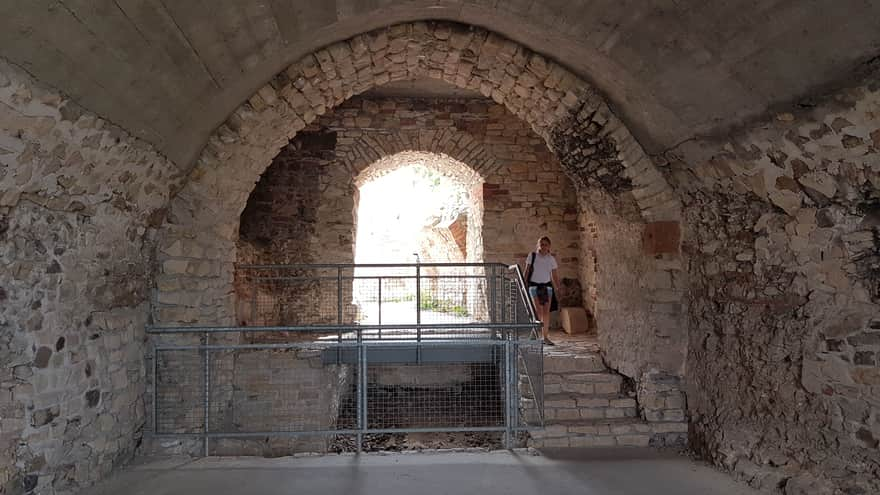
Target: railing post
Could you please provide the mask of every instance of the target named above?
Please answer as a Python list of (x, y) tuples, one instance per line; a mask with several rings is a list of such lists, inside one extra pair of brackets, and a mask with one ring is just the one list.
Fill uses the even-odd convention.
[(158, 434), (158, 385), (157, 381), (158, 375), (158, 358), (159, 352), (157, 348), (155, 340), (151, 338), (153, 350), (153, 365), (152, 369), (153, 391), (153, 419), (152, 423), (154, 435)]
[(511, 382), (511, 368), (510, 364), (511, 346), (511, 342), (509, 338), (504, 340), (504, 349), (505, 391), (505, 409), (504, 420), (505, 424), (504, 447), (506, 449), (512, 449), (512, 435), (511, 412), (511, 395), (512, 395), (510, 386)]
[[(342, 325), (342, 270), (342, 266), (337, 266), (337, 325)], [(337, 346), (337, 364), (342, 364), (342, 350), (341, 346)], [(343, 334), (342, 329), (338, 330), (337, 342), (341, 344)]]
[(210, 370), (209, 351), (208, 347), (210, 337), (208, 332), (205, 332), (203, 337), (204, 365), (205, 366), (204, 373), (204, 456), (206, 457), (210, 456), (209, 445), (210, 405)]
[[(499, 283), (501, 287), (500, 292), (501, 296), (500, 305), (500, 313), (504, 323), (509, 323), (508, 319), (509, 321), (507, 310), (507, 298), (510, 292), (507, 287), (506, 280), (505, 272), (502, 270), (497, 276)], [(493, 272), (495, 272), (497, 268), (493, 268)]]
[(367, 369), (367, 350), (362, 338), (362, 334), (359, 329), (357, 333), (358, 339), (358, 382), (356, 387), (357, 393), (357, 425), (359, 431), (356, 436), (357, 448), (357, 453), (360, 454), (363, 448), (363, 437), (367, 427), (367, 405), (366, 401), (367, 397), (366, 388), (367, 381), (366, 377)]
[(416, 354), (416, 362), (421, 363), (421, 310), (421, 293), (420, 288), (421, 284), (420, 263), (417, 257), (416, 272), (416, 335), (417, 339)]
[[(382, 325), (382, 278), (381, 275), (378, 279), (378, 325)], [(378, 337), (381, 341), (381, 333), (383, 329), (379, 328), (378, 333)]]
[(520, 375), (518, 369), (519, 346), (518, 335), (518, 330), (514, 329), (513, 332), (514, 337), (512, 342), (511, 371), (511, 405), (510, 414), (513, 431), (520, 426), (519, 422), (520, 392), (519, 387)]
[(421, 336), (421, 297), (420, 284), (421, 286), (420, 264), (416, 263), (416, 295), (415, 299), (416, 305), (416, 314), (417, 336), (417, 342), (420, 342)]
[[(337, 269), (337, 324), (340, 325), (343, 323), (343, 311), (342, 300), (343, 296), (342, 285), (342, 268), (340, 265)], [(340, 341), (341, 339), (341, 331), (340, 333)]]
[(489, 272), (489, 290), (488, 299), (489, 319), (490, 323), (497, 323), (496, 319), (497, 317), (496, 312), (497, 292), (495, 276), (495, 266), (491, 264), (491, 268)]

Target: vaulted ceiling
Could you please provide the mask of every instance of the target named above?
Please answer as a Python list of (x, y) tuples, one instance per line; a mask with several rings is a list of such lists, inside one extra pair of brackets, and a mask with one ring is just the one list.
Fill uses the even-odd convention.
[(649, 152), (665, 149), (698, 134), (710, 134), (849, 77), (866, 61), (880, 54), (880, 2), (873, 0), (410, 0), (27, 0), (0, 0), (0, 56), (72, 97), (78, 103), (148, 141), (185, 168), (200, 151), (211, 131), (274, 74), (305, 54), (326, 45), (377, 28), (404, 21), (441, 19), (479, 26), (499, 33), (561, 63), (598, 87)]

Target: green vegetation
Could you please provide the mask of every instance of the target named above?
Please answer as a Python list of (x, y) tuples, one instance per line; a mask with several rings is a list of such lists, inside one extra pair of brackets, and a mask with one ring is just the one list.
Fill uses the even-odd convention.
[(448, 300), (438, 299), (431, 296), (423, 294), (421, 298), (420, 309), (423, 310), (454, 314), (457, 316), (469, 316), (467, 309)]

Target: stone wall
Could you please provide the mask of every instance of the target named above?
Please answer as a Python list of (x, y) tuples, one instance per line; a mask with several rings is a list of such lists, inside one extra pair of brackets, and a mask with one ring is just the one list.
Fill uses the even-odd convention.
[(687, 334), (684, 320), (680, 316), (680, 292), (684, 287), (678, 271), (681, 267), (677, 245), (669, 247), (663, 253), (646, 238), (650, 228), (642, 219), (631, 198), (622, 197), (614, 198), (598, 189), (593, 188), (580, 193), (580, 220), (582, 236), (581, 274), (585, 282), (583, 294), (585, 308), (589, 309), (596, 321), (597, 334), (604, 357), (609, 365), (621, 373), (638, 381), (642, 374), (652, 369), (661, 370), (676, 376), (683, 376)]
[(22, 72), (0, 61), (0, 364), (0, 493), (69, 493), (100, 478), (131, 457), (144, 431), (144, 326), (147, 322), (151, 250), (150, 229), (160, 223), (169, 197), (179, 186), (181, 177), (174, 165), (117, 127), (81, 109), (65, 97), (39, 86)]
[[(576, 196), (572, 185), (542, 140), (521, 121), (497, 104), (479, 100), (445, 100), (377, 99), (356, 97), (344, 103), (332, 113), (320, 118), (312, 131), (300, 135), (278, 156), (257, 185), (242, 216), (240, 260), (247, 259), (256, 240), (262, 235), (268, 247), (259, 261), (288, 260), (294, 251), (303, 261), (349, 263), (353, 261), (353, 235), (355, 227), (356, 188), (363, 175), (376, 176), (369, 168), (377, 160), (408, 150), (455, 153), (460, 147), (472, 151), (473, 162), (468, 164), (481, 175), (482, 187), (470, 200), (483, 203), (471, 209), (482, 213), (482, 232), (473, 232), (480, 224), (479, 215), (469, 215), (467, 241), (470, 261), (482, 245), (483, 261), (509, 264), (523, 260), (540, 235), (547, 234), (553, 241), (562, 277), (577, 277), (579, 248)], [(331, 136), (322, 138), (327, 145), (316, 155), (314, 147), (308, 144), (314, 135)]]
[[(481, 29), (442, 22), (416, 22), (379, 29), (327, 47), (296, 61), (257, 91), (219, 126), (200, 156), (186, 187), (171, 201), (169, 221), (163, 225), (159, 243), (155, 318), (166, 324), (214, 323), (225, 324), (234, 321), (232, 270), (238, 233), (238, 220), (255, 183), (289, 139), (356, 94), (387, 82), (428, 77), (483, 94), (519, 118), (558, 154), (572, 153), (572, 160), (559, 156), (563, 171), (570, 177), (616, 173), (625, 174), (632, 186), (632, 193), (648, 221), (677, 220), (678, 206), (664, 177), (658, 172), (639, 145), (595, 90), (564, 68), (507, 39)], [(349, 163), (367, 165), (389, 153), (382, 143), (365, 139)], [(483, 155), (466, 146), (470, 141), (457, 139), (450, 155), (457, 160), (471, 162)], [(590, 147), (571, 140), (567, 133), (581, 131), (589, 132)], [(603, 151), (594, 161), (586, 154), (600, 142)], [(518, 249), (522, 255), (530, 249), (532, 240)], [(594, 163), (609, 162), (607, 169)]]
[[(239, 216), (259, 176), (293, 135), (318, 123), (331, 110), (358, 100), (353, 96), (391, 81), (430, 78), (480, 93), (522, 121), (521, 128), (535, 132), (528, 144), (550, 148), (565, 175), (578, 187), (588, 185), (606, 189), (614, 194), (630, 194), (648, 226), (666, 221), (676, 227), (662, 227), (678, 232), (679, 203), (668, 183), (636, 141), (595, 90), (562, 67), (498, 35), (480, 29), (441, 22), (418, 22), (382, 28), (327, 47), (294, 62), (243, 103), (215, 132), (199, 158), (188, 186), (171, 202), (169, 222), (164, 225), (157, 254), (161, 264), (157, 274), (157, 318), (164, 323), (227, 323), (233, 320), (234, 308), (230, 290)], [(481, 171), (493, 162), (480, 146), (471, 146), (470, 132), (446, 131), (411, 135), (407, 140), (375, 133), (358, 141), (344, 162), (350, 171), (361, 170), (387, 155), (413, 148), (412, 143), (435, 143), (443, 146), (421, 150), (444, 153)], [(519, 200), (505, 184), (481, 189), (482, 196), (510, 196), (506, 210), (535, 207)], [(502, 260), (523, 259), (535, 241), (514, 233), (524, 243)], [(360, 124), (371, 127), (383, 122), (382, 107), (352, 110), (376, 113)], [(680, 302), (680, 291), (657, 289), (667, 303)], [(562, 213), (563, 222), (577, 223), (577, 207)], [(527, 167), (520, 180), (533, 180), (532, 173), (547, 172), (540, 167)], [(672, 274), (682, 271), (673, 264), (657, 269)], [(553, 241), (556, 250), (570, 248), (557, 237)], [(520, 150), (525, 162), (533, 163), (529, 150)], [(477, 219), (471, 220), (468, 231), (479, 229)], [(504, 139), (518, 139), (493, 128)]]
[(722, 141), (696, 140), (677, 151), (689, 164), (673, 163), (669, 168), (686, 206), (685, 250), (690, 260), (688, 388), (692, 446), (713, 461), (732, 470), (754, 485), (787, 494), (880, 493), (880, 368), (876, 357), (880, 347), (880, 219), (880, 92), (876, 76), (864, 85), (835, 94), (819, 104), (811, 101)]

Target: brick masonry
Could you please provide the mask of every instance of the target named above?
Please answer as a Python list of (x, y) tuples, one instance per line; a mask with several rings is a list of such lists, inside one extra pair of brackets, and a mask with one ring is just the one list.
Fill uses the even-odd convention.
[[(235, 323), (233, 274), (240, 215), (260, 175), (292, 137), (356, 94), (393, 80), (429, 77), (480, 92), (506, 111), (522, 120), (514, 137), (500, 128), (484, 130), (499, 145), (538, 149), (541, 141), (553, 151), (571, 150), (572, 157), (560, 156), (559, 163), (573, 184), (612, 188), (614, 193), (632, 194), (648, 221), (679, 219), (679, 208), (664, 197), (669, 186), (626, 129), (594, 90), (562, 67), (506, 39), (480, 29), (444, 23), (410, 23), (379, 30), (327, 47), (292, 64), (244, 103), (212, 135), (195, 168), (187, 175), (143, 142), (40, 85), (12, 66), (0, 65), (0, 184), (2, 224), (3, 252), (2, 319), (4, 364), (0, 393), (2, 399), (0, 483), (3, 489), (62, 493), (93, 482), (130, 457), (147, 421), (143, 405), (147, 384), (143, 326), (149, 322), (162, 325)], [(549, 172), (527, 148), (521, 154), (518, 181)], [(477, 169), (492, 163), (458, 139), (457, 158)], [(498, 187), (481, 188), (478, 193), (515, 202), (516, 184), (485, 182)], [(590, 139), (579, 140), (561, 129), (583, 127)], [(371, 164), (370, 143), (364, 140), (356, 150)], [(575, 221), (569, 209), (543, 213), (562, 216), (562, 223)], [(574, 245), (557, 242), (557, 249), (571, 250), (568, 258), (580, 257)], [(528, 246), (516, 247), (503, 254), (504, 259), (522, 255)], [(608, 168), (597, 165), (592, 148), (598, 149)], [(625, 179), (608, 181), (607, 173), (625, 175)], [(505, 142), (526, 137), (527, 143)], [(472, 220), (469, 230), (482, 227)], [(534, 134), (522, 134), (527, 125)]]
[[(143, 324), (234, 323), (233, 262), (238, 258), (239, 218), (255, 185), (280, 150), (301, 131), (317, 126), (356, 94), (389, 81), (429, 77), (480, 92), (526, 124), (555, 157), (577, 192), (575, 212), (562, 213), (563, 222), (577, 221), (581, 231), (576, 251), (586, 304), (596, 315), (605, 361), (635, 381), (640, 408), (657, 419), (677, 418), (685, 401), (695, 450), (760, 487), (787, 494), (878, 492), (877, 280), (878, 96), (876, 79), (832, 96), (822, 104), (782, 113), (725, 138), (692, 140), (662, 157), (649, 158), (595, 91), (559, 65), (495, 34), (446, 23), (411, 23), (379, 30), (328, 47), (293, 63), (239, 107), (215, 133), (188, 177), (147, 145), (4, 64), (0, 66), (0, 234), (2, 242), (0, 421), (0, 490), (65, 493), (91, 483), (130, 457), (145, 425)], [(352, 148), (351, 167), (374, 163), (395, 144), (364, 141)], [(481, 170), (492, 170), (489, 154), (466, 156), (466, 146), (454, 158)], [(507, 185), (479, 188), (484, 200), (502, 196)], [(521, 181), (543, 172), (531, 164), (519, 172)], [(347, 184), (355, 169), (341, 168), (340, 184)]]
[[(538, 138), (556, 155), (564, 173), (578, 188), (594, 187), (634, 203), (645, 221), (679, 221), (681, 212), (665, 178), (595, 91), (563, 68), (503, 38), (480, 30), (441, 23), (413, 23), (380, 30), (331, 46), (292, 64), (246, 102), (218, 129), (203, 152), (187, 186), (172, 202), (170, 220), (159, 233), (158, 299), (153, 318), (168, 325), (198, 322), (232, 323), (236, 314), (231, 288), (239, 216), (258, 178), (292, 136), (338, 113), (332, 111), (354, 95), (389, 81), (423, 77), (438, 78), (456, 86), (478, 91), (527, 124), (534, 133), (527, 145), (540, 150)], [(377, 139), (371, 135), (353, 148), (349, 169), (360, 170), (391, 151), (402, 151), (413, 139)], [(353, 106), (351, 118), (357, 126), (357, 114), (364, 124), (401, 126), (410, 122), (396, 121), (378, 105)], [(479, 172), (490, 162), (483, 153), (460, 145), (464, 138), (450, 136), (452, 158), (467, 162)], [(519, 158), (527, 163), (512, 172), (511, 181), (526, 180), (552, 170), (540, 170), (534, 165), (550, 166), (550, 161), (537, 163), (527, 151)], [(502, 229), (522, 217), (508, 205), (496, 230), (485, 221), (482, 239), (503, 238)], [(657, 360), (629, 363), (635, 356), (626, 350), (613, 367), (630, 367), (636, 377), (657, 367)], [(679, 373), (683, 368), (680, 349), (653, 347), (662, 354), (663, 371)], [(524, 201), (511, 194), (510, 185), (485, 181), (482, 199), (509, 196), (509, 201)], [(664, 311), (674, 310), (680, 292), (657, 288), (657, 298), (671, 304)], [(502, 128), (485, 130), (498, 132), (495, 144), (516, 146), (521, 135), (505, 136)], [(560, 211), (569, 229), (577, 220), (577, 208)], [(503, 261), (522, 257), (531, 245), (504, 252)], [(659, 270), (673, 272), (681, 268), (672, 260)], [(518, 243), (528, 238), (524, 232), (513, 232)], [(417, 139), (437, 143), (428, 132)], [(336, 252), (350, 257), (350, 246)], [(557, 250), (575, 246), (556, 242)], [(478, 222), (469, 222), (469, 228), (480, 228)], [(633, 330), (623, 325), (614, 332)], [(580, 258), (583, 253), (573, 252), (570, 258)], [(648, 332), (669, 332), (666, 327)], [(641, 330), (630, 337), (637, 342)], [(495, 213), (486, 208), (486, 218)]]
[(483, 227), (467, 236), (469, 260), (509, 263), (522, 261), (542, 233), (552, 237), (562, 277), (576, 277), (579, 251), (576, 191), (541, 138), (501, 106), (487, 100), (442, 100), (368, 99), (355, 97), (323, 117), (286, 147), (261, 178), (242, 216), (239, 260), (247, 261), (261, 238), (271, 240), (258, 261), (353, 263), (358, 185), (412, 162), (388, 159), (410, 150), (473, 161), (459, 162), (472, 170), (455, 174), (460, 165), (437, 163), (431, 165), (469, 189), (478, 188), (469, 200), (476, 203), (467, 217)]

